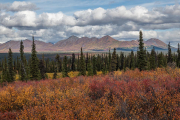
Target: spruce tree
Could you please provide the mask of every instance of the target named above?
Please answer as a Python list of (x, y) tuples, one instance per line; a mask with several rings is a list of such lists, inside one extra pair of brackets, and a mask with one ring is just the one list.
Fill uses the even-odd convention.
[(145, 70), (146, 70), (147, 63), (146, 58), (146, 54), (144, 49), (143, 36), (142, 31), (140, 31), (139, 35), (140, 33), (139, 38), (139, 45), (138, 58), (138, 68), (140, 71)]
[(177, 57), (176, 64), (177, 62), (177, 67), (180, 68), (180, 54), (179, 43), (178, 44)]
[(57, 67), (56, 70), (57, 68), (56, 73), (58, 71), (59, 72), (58, 66), (61, 66), (59, 65), (60, 57), (58, 53), (55, 58), (55, 66)]
[(156, 63), (155, 59), (156, 53), (154, 47), (153, 48), (151, 52), (150, 59), (150, 70), (155, 70), (156, 68)]
[(26, 80), (26, 73), (24, 63), (24, 46), (22, 40), (20, 43), (20, 58), (21, 62), (20, 66), (21, 64), (20, 71), (20, 80), (22, 81)]
[(112, 71), (111, 68), (112, 70), (111, 66), (112, 68), (111, 63), (111, 57), (110, 48), (109, 51), (109, 56), (108, 69), (110, 73)]
[(81, 75), (85, 76), (86, 74), (86, 70), (84, 57), (82, 49), (82, 48), (81, 46), (81, 50), (80, 63), (80, 75)]
[(117, 55), (117, 61), (116, 70), (117, 72), (120, 66), (119, 57), (119, 56), (117, 53), (116, 57)]
[(159, 55), (158, 53), (158, 67), (162, 68), (164, 65), (163, 59), (163, 55), (162, 51)]
[(169, 41), (168, 48), (168, 56), (167, 63), (172, 63), (173, 61), (171, 50), (170, 42)]
[(101, 71), (101, 65), (102, 61), (100, 55), (98, 54), (96, 61), (96, 65), (97, 71)]
[(67, 61), (67, 57), (65, 56), (64, 55), (63, 62), (62, 75), (62, 77), (69, 77), (68, 74)]
[(2, 82), (7, 82), (9, 78), (9, 74), (8, 70), (6, 57), (5, 56), (3, 63), (2, 77)]
[(124, 55), (121, 51), (120, 58), (120, 70), (123, 70), (124, 66)]
[(117, 63), (116, 49), (114, 47), (114, 49), (111, 60), (111, 72), (116, 71)]
[(88, 66), (87, 68), (88, 64), (88, 52), (87, 52), (85, 61), (86, 65), (86, 71), (88, 71)]
[(80, 71), (80, 66), (79, 57), (79, 53), (78, 53), (77, 66), (77, 71)]
[(40, 60), (39, 63), (40, 74), (42, 79), (45, 79), (47, 77), (45, 76), (46, 72), (44, 62), (43, 60)]
[(32, 51), (31, 56), (31, 62), (30, 66), (31, 80), (38, 80), (39, 78), (40, 73), (38, 65), (38, 59), (36, 53), (37, 55), (35, 41), (34, 40), (34, 36), (31, 38), (33, 39), (32, 45), (32, 49), (31, 53)]
[(132, 49), (130, 57), (130, 69), (133, 70), (135, 69), (135, 64), (134, 53)]
[(93, 76), (93, 69), (92, 65), (90, 61), (90, 58), (88, 58), (88, 62), (87, 66), (88, 72), (88, 76)]
[(93, 59), (93, 74), (96, 75), (97, 75), (97, 73), (96, 62), (96, 58), (94, 54)]
[(71, 66), (71, 70), (74, 71), (75, 71), (75, 55), (76, 54), (72, 53), (72, 59), (71, 63), (72, 61)]
[(15, 81), (15, 77), (14, 79), (15, 75), (13, 68), (13, 54), (11, 50), (11, 48), (9, 48), (8, 57), (8, 67), (9, 79), (6, 81), (11, 82)]
[(57, 66), (55, 66), (53, 77), (53, 79), (56, 79), (57, 77)]

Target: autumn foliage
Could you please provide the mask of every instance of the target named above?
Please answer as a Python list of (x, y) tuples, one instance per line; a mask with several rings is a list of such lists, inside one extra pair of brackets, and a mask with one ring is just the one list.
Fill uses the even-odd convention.
[(165, 68), (159, 69), (159, 68), (155, 71), (143, 71), (141, 72), (137, 69), (124, 72), (117, 71), (113, 74), (92, 76), (90, 77), (82, 76), (70, 78), (59, 78), (55, 80), (50, 79), (46, 80), (36, 81), (32, 81), (24, 82), (16, 81), (0, 88), (0, 120), (7, 119), (9, 120), (14, 119), (18, 119), (23, 120), (30, 119), (43, 120), (66, 119), (136, 119), (157, 119), (161, 120), (168, 119), (180, 119), (180, 70), (178, 69)]

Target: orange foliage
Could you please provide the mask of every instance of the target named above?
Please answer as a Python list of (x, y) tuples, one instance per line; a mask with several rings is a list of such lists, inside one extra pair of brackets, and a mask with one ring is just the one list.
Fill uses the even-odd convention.
[(110, 120), (119, 119), (180, 119), (180, 69), (170, 69), (172, 68), (162, 69), (159, 68), (155, 71), (143, 71), (141, 72), (137, 69), (133, 71), (131, 70), (124, 72), (117, 71), (112, 75), (100, 75), (87, 77), (85, 76), (74, 77), (77, 75), (73, 73), (69, 73), (70, 78), (59, 78), (55, 80), (50, 79), (46, 80), (36, 81), (31, 81), (25, 82), (15, 81), (14, 83), (10, 83), (6, 86), (0, 88), (0, 119), (18, 119), (22, 120), (27, 119), (33, 119), (37, 120), (42, 119), (46, 119), (50, 120), (55, 119), (106, 119)]

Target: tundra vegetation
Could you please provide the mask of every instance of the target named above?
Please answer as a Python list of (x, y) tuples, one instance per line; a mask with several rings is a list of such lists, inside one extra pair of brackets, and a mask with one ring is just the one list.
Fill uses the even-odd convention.
[(180, 119), (180, 56), (179, 43), (178, 46), (177, 54), (171, 54), (170, 42), (168, 46), (168, 54), (164, 55), (161, 51), (158, 55), (153, 48), (150, 53), (144, 49), (143, 38), (142, 32), (140, 30), (139, 43), (139, 50), (136, 55), (132, 50), (129, 55), (125, 56), (122, 52), (118, 55), (115, 48), (112, 54), (110, 52), (106, 54), (92, 55), (89, 53), (84, 54), (81, 47), (81, 54), (76, 56), (73, 52), (72, 57), (65, 56), (62, 58), (57, 54), (54, 60), (45, 59), (43, 55), (41, 60), (37, 58), (37, 53), (33, 36), (32, 51), (31, 57), (28, 61), (24, 55), (23, 48), (24, 50), (23, 42), (20, 43), (20, 58), (13, 60), (13, 51), (9, 48), (8, 60), (7, 58), (0, 62), (0, 69), (1, 73), (0, 78), (0, 119), (32, 119), (43, 120), (48, 119), (52, 120), (57, 119), (115, 119), (158, 119), (162, 120), (167, 119)]

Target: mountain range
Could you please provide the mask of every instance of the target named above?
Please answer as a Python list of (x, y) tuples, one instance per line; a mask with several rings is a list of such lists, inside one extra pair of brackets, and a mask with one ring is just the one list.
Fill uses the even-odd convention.
[[(80, 51), (81, 46), (83, 49), (83, 51), (107, 51), (110, 49), (117, 48), (117, 50), (137, 50), (137, 48), (139, 44), (138, 40), (126, 41), (119, 41), (109, 36), (105, 36), (101, 38), (92, 37), (92, 38), (85, 37), (79, 38), (75, 36), (72, 36), (67, 39), (58, 41), (58, 42), (54, 44), (41, 41), (35, 40), (36, 47), (36, 51), (39, 52), (71, 52)], [(0, 53), (7, 53), (9, 49), (10, 48), (11, 48), (13, 52), (19, 52), (20, 45), (20, 41), (9, 40), (8, 42), (0, 44)], [(154, 47), (156, 48), (154, 49), (167, 50), (167, 44), (158, 39), (152, 38), (144, 42), (144, 47), (145, 45), (146, 49), (151, 49)], [(31, 50), (32, 40), (31, 40), (25, 39), (27, 40), (23, 40), (24, 50), (24, 52), (31, 52)]]

